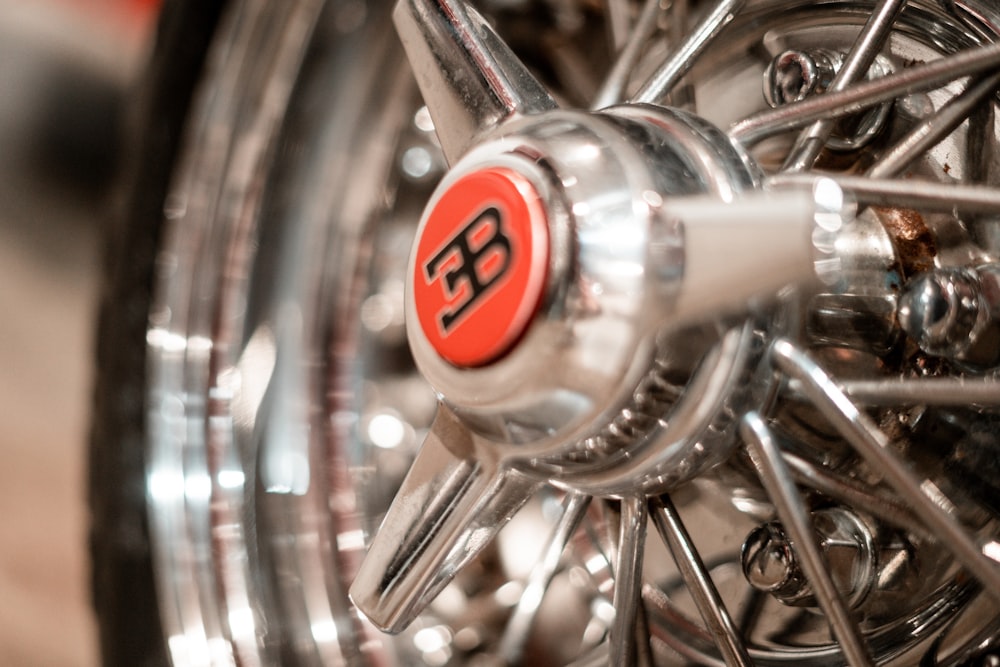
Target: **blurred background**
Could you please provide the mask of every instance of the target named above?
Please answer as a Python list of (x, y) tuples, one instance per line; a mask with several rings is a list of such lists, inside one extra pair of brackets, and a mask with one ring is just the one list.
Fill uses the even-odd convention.
[(97, 665), (97, 647), (89, 603), (87, 550), (86, 449), (92, 370), (92, 353), (103, 221), (108, 217), (121, 142), (121, 121), (150, 45), (158, 0), (0, 0), (0, 665), (72, 667)]

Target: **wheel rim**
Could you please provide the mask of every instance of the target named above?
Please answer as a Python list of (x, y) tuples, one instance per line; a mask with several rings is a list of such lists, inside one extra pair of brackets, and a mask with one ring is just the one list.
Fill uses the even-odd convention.
[[(249, 1), (233, 7), (211, 64), (211, 86), (202, 91), (166, 212), (168, 224), (148, 338), (151, 362), (148, 491), (161, 612), (174, 663), (458, 663), (487, 659), (670, 664), (678, 659), (731, 664), (911, 662), (924, 653), (947, 663), (983, 653), (995, 631), (997, 609), (987, 594), (1000, 576), (990, 554), (996, 532), (988, 478), (966, 495), (942, 469), (996, 450), (996, 387), (988, 348), (933, 334), (914, 276), (937, 266), (936, 284), (961, 291), (964, 266), (976, 290), (990, 282), (997, 248), (987, 220), (1000, 209), (992, 190), (961, 186), (989, 182), (990, 167), (967, 158), (966, 140), (989, 125), (979, 103), (954, 112), (971, 127), (935, 146), (900, 137), (928, 117), (919, 104), (940, 108), (964, 89), (959, 83), (922, 95), (918, 83), (882, 98), (894, 100), (892, 123), (865, 147), (820, 156), (835, 185), (861, 202), (861, 230), (825, 240), (848, 245), (817, 266), (824, 288), (807, 287), (753, 311), (724, 314), (669, 334), (658, 349), (670, 351), (701, 335), (719, 345), (694, 344), (695, 354), (737, 369), (718, 384), (719, 403), (708, 409), (699, 388), (712, 384), (711, 361), (685, 365), (651, 350), (646, 325), (620, 352), (629, 365), (611, 394), (601, 392), (585, 429), (580, 418), (533, 455), (498, 454), (497, 474), (519, 500), (495, 496), (502, 519), (533, 498), (492, 546), (463, 546), (444, 579), (431, 570), (416, 573), (439, 581), (402, 601), (418, 619), (396, 640), (382, 636), (348, 600), (347, 592), (392, 495), (429, 428), (447, 458), (454, 445), (443, 432), (497, 439), (497, 423), (525, 425), (522, 411), (468, 404), (466, 386), (417, 358), (446, 402), (433, 426), (434, 393), (419, 381), (405, 353), (400, 304), (410, 234), (445, 162), (397, 46), (359, 62), (354, 55), (368, 43), (386, 44), (385, 7), (303, 1), (275, 7)], [(616, 66), (590, 98), (613, 103), (634, 90), (633, 102), (686, 106), (752, 152), (750, 171), (735, 178), (745, 190), (816, 185), (808, 141), (789, 159), (788, 129), (820, 98), (846, 101), (863, 83), (766, 111), (761, 91), (762, 52), (803, 50), (822, 30), (825, 48), (846, 51), (872, 10), (864, 3), (721, 3), (706, 9), (684, 50), (645, 49), (658, 16), (651, 4), (637, 15)], [(546, 89), (562, 100), (580, 92), (565, 54), (583, 57), (572, 43), (549, 47), (547, 63), (525, 48), (532, 69), (546, 64), (544, 87), (486, 29), (475, 75), (498, 66), (518, 103), (508, 108), (426, 96), (449, 163), (470, 148), (480, 161), (504, 116), (515, 115), (504, 131), (533, 137), (532, 119), (558, 113)], [(991, 40), (988, 7), (914, 5), (893, 19), (888, 61), (930, 60)], [(651, 416), (669, 424), (702, 407), (704, 430), (679, 439), (708, 458), (670, 457), (655, 425), (615, 421), (615, 414), (634, 414), (642, 375), (656, 362), (675, 397)], [(391, 532), (374, 546), (351, 595), (379, 621), (371, 599), (393, 556)], [(424, 90), (440, 77), (413, 49), (414, 40), (439, 55), (457, 47), (439, 34), (411, 28), (396, 18)], [(898, 217), (902, 208), (922, 210), (937, 238), (951, 238), (959, 211), (974, 233), (929, 250)], [(794, 560), (754, 593), (742, 568), (779, 548)], [(710, 506), (732, 505), (722, 540), (687, 531)], [(748, 78), (753, 71), (758, 102), (715, 105), (721, 88)], [(922, 194), (889, 179), (904, 168), (923, 178), (933, 166), (951, 172)], [(989, 303), (961, 311), (971, 296), (954, 307), (976, 337), (990, 336)], [(904, 593), (876, 582), (894, 556), (911, 578)], [(939, 445), (946, 426), (962, 437), (960, 452), (929, 457), (920, 440)], [(426, 483), (443, 469), (432, 466), (411, 487), (451, 509), (463, 507)], [(747, 534), (776, 513), (781, 529), (755, 553)], [(630, 432), (607, 446), (614, 456), (586, 464), (592, 439)], [(517, 544), (541, 529), (539, 564), (528, 568)], [(923, 480), (958, 500), (951, 515), (919, 489)], [(915, 452), (918, 475), (911, 472), (889, 437)], [(616, 122), (635, 130), (642, 107), (628, 106)], [(516, 24), (517, 11), (496, 7), (500, 31)], [(845, 539), (851, 554), (848, 565), (827, 566)], [(770, 622), (747, 628), (757, 598)], [(353, 103), (335, 105), (330, 89), (355, 91)], [(495, 517), (475, 525), (491, 535), (506, 521)], [(984, 99), (997, 85), (988, 80), (966, 98)], [(553, 599), (579, 608), (561, 620)], [(651, 522), (668, 547), (645, 540)], [(447, 586), (456, 565), (473, 568)], [(511, 440), (522, 452), (535, 435)], [(944, 83), (974, 71), (968, 62)], [(562, 214), (582, 225), (578, 206)], [(901, 285), (906, 307), (894, 321)], [(809, 218), (843, 211), (809, 209)], [(461, 122), (442, 124), (443, 108)], [(864, 168), (875, 180), (848, 176)], [(655, 109), (657, 126), (672, 122)]]

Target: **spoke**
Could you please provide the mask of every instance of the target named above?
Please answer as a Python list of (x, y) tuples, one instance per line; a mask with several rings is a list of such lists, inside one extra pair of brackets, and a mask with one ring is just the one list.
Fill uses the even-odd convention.
[(721, 0), (690, 33), (684, 41), (674, 49), (667, 59), (641, 88), (631, 102), (659, 104), (671, 91), (678, 82), (691, 68), (698, 58), (732, 20), (747, 0)]
[(989, 378), (968, 379), (959, 377), (940, 378), (876, 380), (846, 380), (841, 383), (841, 387), (851, 398), (864, 405), (874, 406), (911, 405), (915, 403), (937, 405), (963, 406), (971, 404), (986, 405), (1000, 405), (1000, 381)]
[(860, 412), (848, 397), (822, 369), (803, 351), (787, 340), (781, 339), (772, 346), (772, 359), (778, 369), (801, 384), (801, 390), (856, 451), (864, 457), (873, 468), (881, 472), (885, 480), (910, 506), (912, 511), (969, 572), (980, 581), (994, 599), (1000, 599), (1000, 565), (989, 557), (995, 548), (996, 541), (979, 548), (976, 541), (950, 513), (945, 506), (950, 504), (940, 493), (930, 480), (921, 480), (910, 470), (889, 445), (888, 438), (865, 413)]
[[(660, 0), (646, 0), (636, 24), (630, 32), (628, 38), (607, 75), (591, 106), (595, 110), (621, 102), (628, 79), (639, 59), (642, 49), (655, 32), (657, 19), (661, 12)], [(610, 0), (609, 5), (615, 4), (614, 0)]]
[[(651, 634), (648, 615), (644, 604), (639, 604), (637, 608), (637, 613), (634, 631), (636, 650), (636, 659), (635, 663), (636, 667), (655, 667), (652, 653)], [(640, 592), (640, 602), (641, 600), (641, 590)]]
[(925, 526), (916, 519), (906, 506), (882, 494), (876, 494), (863, 485), (848, 478), (839, 477), (826, 470), (790, 453), (784, 452), (783, 457), (793, 477), (800, 484), (811, 487), (840, 502), (859, 509), (892, 525), (923, 536), (932, 537)]
[(615, 618), (610, 631), (611, 665), (623, 667), (635, 664), (638, 659), (640, 648), (637, 643), (636, 626), (640, 603), (643, 557), (648, 512), (645, 497), (637, 496), (621, 500), (621, 518), (616, 558), (613, 603), (615, 610)]
[(568, 542), (579, 525), (589, 506), (591, 497), (584, 495), (571, 493), (566, 496), (563, 502), (561, 517), (553, 529), (539, 563), (533, 567), (524, 591), (506, 626), (500, 644), (499, 651), (508, 664), (518, 664), (531, 627), (546, 591), (559, 566), (562, 554)]
[[(875, 8), (855, 42), (830, 86), (828, 92), (833, 93), (843, 91), (856, 81), (863, 79), (888, 38), (898, 14), (906, 4), (906, 0), (881, 0)], [(800, 134), (784, 166), (784, 170), (796, 172), (810, 169), (830, 136), (836, 124), (836, 120), (827, 118), (815, 122)]]
[(818, 179), (830, 179), (853, 197), (857, 203), (868, 205), (912, 208), (949, 213), (955, 211), (970, 213), (1000, 213), (1000, 190), (983, 186), (952, 185), (927, 181), (876, 179), (863, 176), (848, 176), (813, 172), (806, 174), (782, 173), (769, 177), (766, 182), (767, 188), (794, 187), (813, 187)]
[(630, 0), (605, 0), (606, 13), (608, 30), (610, 34), (611, 45), (614, 52), (618, 52), (626, 42), (631, 31)]
[(476, 440), (447, 408), (440, 406), (430, 431), (374, 539), (350, 590), (351, 599), (377, 627), (389, 632), (397, 632), (406, 627), (465, 565), (489, 543), (499, 530), (532, 495), (539, 483), (525, 479), (520, 473), (502, 468), (485, 456), (475, 456)]
[[(658, 586), (647, 583), (642, 588), (642, 597), (645, 608), (649, 610), (650, 626), (650, 635), (662, 641), (692, 662), (699, 664), (721, 663), (714, 654), (715, 645), (710, 634), (703, 625), (699, 624), (677, 609), (666, 593)], [(682, 636), (688, 638), (690, 642), (682, 640)]]
[(803, 499), (797, 490), (770, 430), (757, 413), (748, 413), (741, 422), (741, 433), (766, 491), (774, 504), (777, 515), (792, 540), (792, 546), (800, 561), (801, 568), (812, 586), (834, 634), (840, 643), (847, 663), (853, 667), (874, 664), (857, 625), (851, 617), (845, 601), (836, 586), (829, 571), (816, 536), (810, 524)]
[(399, 0), (393, 15), (395, 25), (432, 118), (446, 158), (452, 163), (485, 131), (513, 114), (531, 114), (555, 108), (556, 103), (482, 17), (460, 0)]
[(732, 125), (728, 135), (745, 145), (752, 145), (768, 137), (801, 127), (820, 119), (846, 116), (905, 95), (937, 88), (957, 79), (1000, 67), (1000, 44), (991, 44), (983, 47), (969, 50), (924, 64), (914, 66), (880, 78), (855, 84), (844, 91), (818, 95), (796, 102), (760, 112)]
[(662, 496), (651, 502), (651, 515), (658, 531), (670, 550), (684, 580), (727, 665), (753, 665), (737, 629), (676, 509), (668, 496)]
[(869, 168), (867, 175), (873, 178), (885, 178), (895, 176), (902, 172), (914, 161), (945, 138), (972, 114), (986, 98), (993, 94), (1000, 85), (1000, 75), (991, 75), (975, 82), (964, 91), (950, 100), (944, 107), (931, 116), (915, 126), (909, 133), (894, 146), (882, 154), (876, 162)]

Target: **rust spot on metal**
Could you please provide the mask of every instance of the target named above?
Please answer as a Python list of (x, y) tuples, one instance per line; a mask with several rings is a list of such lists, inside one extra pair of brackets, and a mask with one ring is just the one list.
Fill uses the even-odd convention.
[(897, 252), (905, 276), (910, 276), (932, 269), (934, 265), (934, 259), (937, 254), (937, 244), (933, 233), (920, 213), (914, 209), (883, 207), (872, 207), (878, 219), (888, 233)]

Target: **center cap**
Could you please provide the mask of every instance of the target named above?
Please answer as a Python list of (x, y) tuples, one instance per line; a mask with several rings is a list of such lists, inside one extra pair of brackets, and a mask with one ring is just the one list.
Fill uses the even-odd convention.
[(538, 308), (545, 286), (549, 255), (548, 223), (541, 197), (526, 177), (507, 167), (491, 167), (474, 171), (460, 177), (441, 193), (426, 216), (417, 245), (412, 271), (414, 305), (422, 332), (436, 352), (451, 364), (461, 367), (485, 366), (503, 356), (522, 336)]

